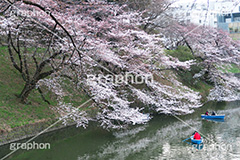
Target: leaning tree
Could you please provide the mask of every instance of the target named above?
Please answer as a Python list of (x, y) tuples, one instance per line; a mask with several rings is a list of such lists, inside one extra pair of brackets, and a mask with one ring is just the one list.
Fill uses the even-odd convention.
[[(40, 87), (39, 82), (43, 83), (50, 86), (50, 82), (57, 83), (49, 78), (46, 80), (46, 76), (59, 74), (76, 82), (76, 88), (83, 89), (92, 99), (97, 105), (97, 113), (94, 119), (100, 122), (102, 126), (113, 128), (120, 128), (128, 124), (138, 124), (148, 121), (142, 109), (147, 108), (152, 111), (168, 114), (183, 114), (192, 113), (194, 108), (201, 106), (199, 93), (194, 91), (187, 87), (177, 80), (176, 75), (170, 70), (187, 69), (195, 62), (193, 61), (180, 62), (178, 59), (164, 55), (163, 38), (160, 34), (149, 34), (140, 28), (145, 25), (152, 26), (151, 19), (155, 19), (154, 13), (151, 18), (145, 16), (150, 14), (150, 10), (135, 10), (131, 5), (114, 3), (110, 3), (106, 1), (90, 2), (83, 1), (74, 3), (65, 1), (56, 1), (48, 0), (39, 2), (35, 0), (17, 0), (13, 2), (5, 3), (5, 7), (2, 8), (5, 17), (1, 21), (1, 27), (6, 25), (5, 30), (8, 36), (8, 43), (10, 56), (15, 67), (21, 74), (26, 83), (22, 95), (27, 94), (35, 87)], [(146, 81), (140, 85), (136, 85), (129, 82), (118, 84), (112, 82), (104, 83), (94, 80), (88, 78), (91, 74), (108, 76), (109, 75), (131, 74), (133, 76), (139, 75), (152, 74), (156, 81)], [(79, 125), (83, 125), (88, 122), (83, 117), (87, 116), (76, 107), (71, 104), (67, 104), (61, 101), (58, 110), (70, 112), (68, 117), (78, 122)], [(159, 4), (162, 8), (156, 11), (156, 14), (161, 14), (160, 10), (165, 11), (168, 6), (161, 3), (164, 1), (151, 1)], [(16, 7), (24, 12), (14, 11)], [(166, 69), (171, 73), (163, 74)], [(28, 64), (32, 61), (34, 66)], [(21, 15), (27, 12), (28, 14)], [(151, 63), (154, 61), (158, 63)]]
[[(52, 74), (62, 70), (67, 65), (71, 64), (72, 57), (77, 55), (80, 59), (81, 55), (79, 46), (76, 45), (72, 37), (66, 28), (62, 24), (45, 6), (33, 1), (7, 1), (2, 3), (2, 11), (4, 18), (2, 16), (2, 27), (7, 37), (8, 50), (11, 61), (15, 69), (20, 73), (25, 84), (19, 96), (24, 104), (25, 103), (29, 94), (30, 94), (33, 89), (37, 88), (45, 101), (49, 103), (44, 97), (38, 84), (39, 80), (44, 79)], [(55, 10), (61, 9), (55, 4), (50, 7)], [(46, 1), (45, 5), (49, 3)]]

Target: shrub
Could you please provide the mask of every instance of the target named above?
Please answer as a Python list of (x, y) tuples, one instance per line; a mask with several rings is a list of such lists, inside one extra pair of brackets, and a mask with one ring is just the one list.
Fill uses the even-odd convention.
[(192, 60), (190, 59), (195, 59), (191, 52), (191, 51), (188, 47), (184, 46), (178, 46), (178, 48), (174, 50), (166, 50), (166, 54), (171, 56), (174, 57), (178, 58), (180, 62), (181, 61), (183, 62), (185, 61)]

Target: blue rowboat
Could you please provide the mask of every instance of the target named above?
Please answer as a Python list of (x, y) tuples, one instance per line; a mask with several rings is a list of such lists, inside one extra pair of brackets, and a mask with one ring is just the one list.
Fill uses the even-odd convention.
[(200, 140), (197, 140), (193, 138), (195, 136), (191, 136), (191, 142), (194, 144), (201, 144), (203, 141), (203, 139), (202, 136)]
[(201, 117), (201, 118), (208, 119), (224, 119), (225, 117), (225, 115), (206, 115), (202, 114)]
[(191, 139), (191, 137), (188, 138), (182, 141), (185, 142), (186, 142), (186, 143), (191, 145), (197, 149), (200, 150), (203, 148), (204, 144), (202, 143), (203, 141), (199, 144), (191, 142), (191, 143), (186, 141), (189, 139)]

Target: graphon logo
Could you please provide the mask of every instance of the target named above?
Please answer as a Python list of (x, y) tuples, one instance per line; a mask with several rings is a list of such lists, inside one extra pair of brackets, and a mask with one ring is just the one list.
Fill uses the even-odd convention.
[(153, 76), (154, 75), (150, 74), (140, 75), (142, 74), (134, 75), (128, 72), (124, 74), (126, 75), (101, 75), (103, 74), (93, 75), (94, 74), (87, 75), (87, 82), (90, 83), (91, 81), (95, 81), (102, 84), (112, 83), (119, 84), (142, 84), (150, 82), (153, 82)]
[(205, 144), (203, 149), (206, 150), (211, 151), (215, 151), (228, 152), (233, 150), (233, 148), (231, 144), (220, 144), (214, 143), (212, 144)]
[(46, 149), (50, 149), (50, 143), (37, 143), (34, 141), (31, 143), (11, 143), (10, 146), (10, 150), (16, 150), (20, 149), (27, 150), (39, 149), (42, 150)]
[(43, 11), (39, 11), (32, 9), (34, 10), (23, 10), (15, 9), (17, 10), (13, 10), (10, 12), (10, 16), (16, 15), (16, 16), (31, 17), (36, 17), (45, 16), (46, 14), (50, 14), (50, 11), (46, 11), (45, 14)]

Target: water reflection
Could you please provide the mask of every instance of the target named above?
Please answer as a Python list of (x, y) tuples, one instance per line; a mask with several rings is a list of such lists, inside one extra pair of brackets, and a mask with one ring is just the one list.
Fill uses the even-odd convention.
[[(51, 151), (35, 151), (21, 152), (15, 155), (12, 159), (29, 159), (34, 160), (41, 159), (62, 160), (60, 159), (75, 160), (93, 160), (98, 159), (137, 160), (154, 159), (158, 160), (165, 159), (235, 159), (240, 159), (240, 113), (239, 102), (235, 103), (225, 103), (226, 106), (220, 104), (211, 106), (211, 104), (199, 109), (193, 114), (185, 116), (179, 116), (184, 121), (204, 134), (204, 144), (199, 146), (185, 143), (183, 140), (191, 136), (194, 130), (185, 124), (179, 121), (175, 118), (171, 116), (167, 116), (163, 115), (157, 116), (147, 124), (132, 127), (126, 130), (111, 132), (107, 132), (95, 127), (87, 130), (68, 129), (64, 131), (53, 132), (55, 134), (48, 134), (48, 140), (51, 141)], [(213, 123), (210, 121), (202, 120), (201, 115), (205, 110), (210, 108), (226, 115), (226, 119), (225, 122), (217, 123), (219, 122)], [(63, 134), (72, 136), (57, 139), (56, 137), (62, 137)], [(46, 140), (47, 139), (43, 137), (37, 140)], [(217, 105), (221, 107), (221, 109), (217, 109)]]
[(202, 119), (208, 122), (224, 122), (226, 120), (222, 119)]

